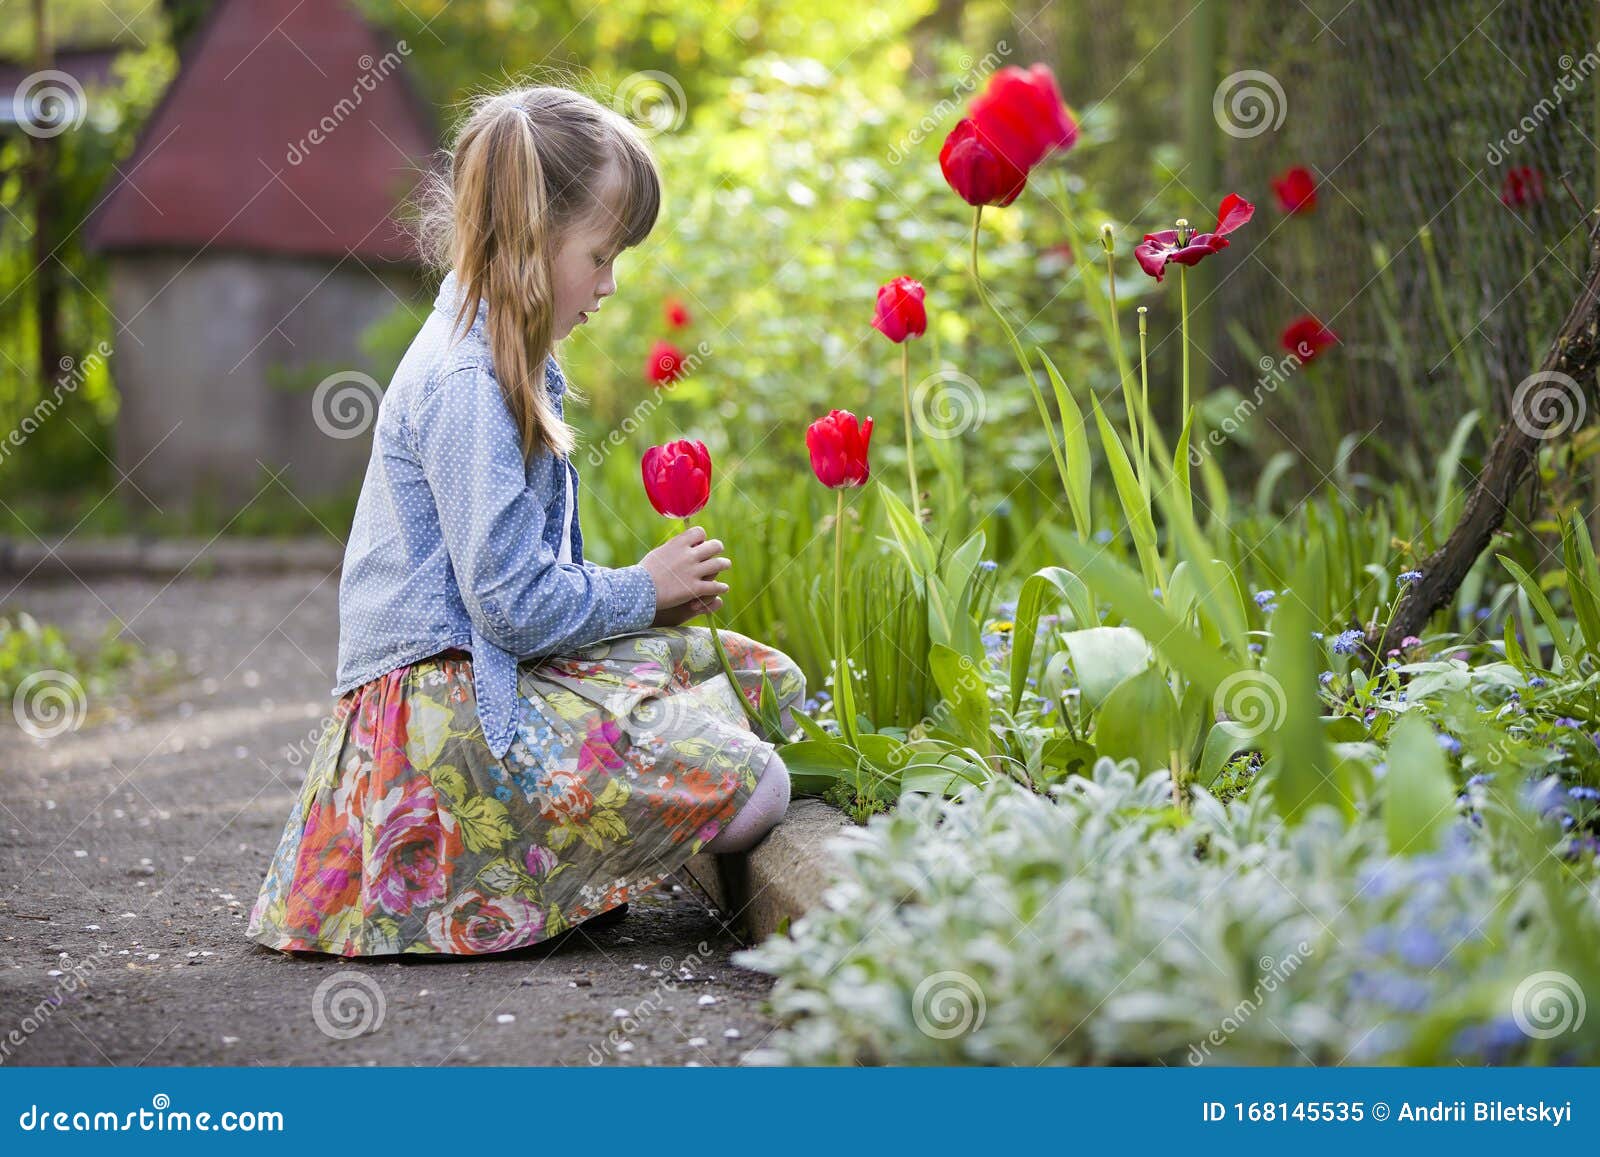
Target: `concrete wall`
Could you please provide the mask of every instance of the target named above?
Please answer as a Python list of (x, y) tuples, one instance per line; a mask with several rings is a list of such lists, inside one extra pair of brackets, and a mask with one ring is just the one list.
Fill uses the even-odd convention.
[(337, 371), (371, 371), (358, 346), (362, 329), (403, 301), (419, 301), (423, 292), (415, 272), (372, 270), (351, 259), (335, 268), (332, 261), (220, 253), (123, 253), (111, 256), (111, 305), (119, 324), (111, 370), (121, 398), (116, 434), (118, 464), (156, 503), (183, 505), (202, 493), (229, 512), (252, 498), (264, 483), (263, 467), (289, 466), (282, 482), (306, 498), (359, 486), (370, 446), (370, 419), (355, 438), (332, 437), (323, 427), (348, 428), (314, 413), (312, 389), (287, 389), (282, 383), (284, 370), (315, 381)]

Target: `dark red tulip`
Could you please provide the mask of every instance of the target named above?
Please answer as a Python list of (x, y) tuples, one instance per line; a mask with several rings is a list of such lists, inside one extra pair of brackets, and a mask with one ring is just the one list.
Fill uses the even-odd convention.
[(673, 383), (682, 373), (685, 357), (681, 350), (668, 341), (658, 340), (652, 347), (646, 369), (647, 376), (658, 387)]
[(1302, 166), (1296, 166), (1288, 169), (1272, 180), (1271, 185), (1279, 210), (1286, 214), (1297, 214), (1308, 213), (1315, 208), (1317, 197), (1315, 179), (1310, 170)]
[(1225, 236), (1251, 219), (1256, 206), (1231, 192), (1219, 206), (1218, 224), (1214, 232), (1191, 234), (1186, 240), (1179, 237), (1178, 229), (1171, 229), (1145, 235), (1144, 240), (1135, 247), (1135, 257), (1144, 271), (1160, 283), (1166, 265), (1170, 262), (1193, 266), (1206, 257), (1230, 246)]
[(1527, 166), (1508, 169), (1503, 180), (1500, 195), (1501, 203), (1514, 208), (1523, 208), (1542, 201), (1544, 196), (1543, 178), (1540, 170)]
[(1061, 98), (1054, 75), (1046, 64), (1038, 63), (1025, 70), (1014, 65), (999, 69), (969, 107), (969, 117), (974, 121), (979, 137), (1013, 166), (1026, 173), (1053, 151), (1071, 149), (1079, 136), (1077, 123)]
[(668, 517), (689, 517), (703, 508), (709, 499), (712, 467), (710, 455), (701, 441), (679, 440), (646, 449), (642, 461), (642, 476), (647, 497), (658, 513)]
[(948, 183), (968, 204), (975, 206), (992, 205), (1002, 207), (1011, 204), (1026, 186), (1026, 171), (1012, 164), (981, 139), (971, 118), (960, 120), (947, 138), (940, 152), (940, 167)]
[(855, 415), (848, 411), (833, 409), (826, 416), (815, 421), (807, 428), (806, 441), (815, 475), (824, 485), (832, 488), (863, 486), (869, 478), (868, 449), (873, 422), (870, 416), (858, 425)]
[(1296, 357), (1302, 364), (1309, 364), (1324, 350), (1338, 343), (1338, 335), (1312, 315), (1306, 314), (1288, 323), (1280, 337), (1281, 346)]
[(690, 315), (686, 307), (680, 300), (674, 298), (668, 300), (664, 306), (664, 313), (667, 324), (670, 328), (677, 329), (686, 327), (690, 322)]
[(879, 288), (877, 295), (875, 313), (871, 324), (892, 341), (900, 344), (911, 337), (924, 335), (926, 329), (925, 292), (922, 284), (907, 276), (899, 276)]

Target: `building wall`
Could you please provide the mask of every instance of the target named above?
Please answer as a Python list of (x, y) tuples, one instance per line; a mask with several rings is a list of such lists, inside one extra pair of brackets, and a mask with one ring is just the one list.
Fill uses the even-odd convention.
[[(124, 253), (111, 256), (111, 304), (119, 326), (112, 369), (121, 400), (117, 426), (117, 461), (136, 485), (161, 505), (185, 503), (202, 494), (230, 511), (253, 498), (266, 482), (265, 468), (289, 467), (281, 481), (305, 498), (359, 486), (370, 447), (370, 419), (362, 420), (359, 405), (341, 414), (330, 402), (319, 423), (312, 389), (286, 387), (285, 374), (313, 384), (336, 372), (371, 372), (358, 346), (362, 329), (404, 301), (422, 300), (420, 278), (412, 271), (370, 271), (359, 263), (222, 253)], [(358, 437), (336, 438), (326, 430), (347, 428), (360, 426)], [(352, 388), (358, 403), (362, 386)]]

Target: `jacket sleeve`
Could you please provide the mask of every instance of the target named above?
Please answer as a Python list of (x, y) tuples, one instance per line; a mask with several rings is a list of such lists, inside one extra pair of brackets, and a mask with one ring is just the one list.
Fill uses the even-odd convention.
[(493, 373), (484, 365), (455, 367), (430, 386), (416, 403), (412, 426), (415, 448), (436, 507), (444, 541), (460, 591), (474, 625), (487, 640), (520, 658), (560, 653), (612, 635), (643, 629), (653, 623), (656, 606), (655, 582), (641, 564), (618, 568), (597, 568), (561, 562), (543, 542), (546, 497), (529, 485), (516, 427)]

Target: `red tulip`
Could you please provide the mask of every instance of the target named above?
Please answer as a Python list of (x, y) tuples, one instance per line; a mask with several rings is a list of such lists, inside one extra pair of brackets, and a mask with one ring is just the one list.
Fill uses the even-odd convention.
[(702, 509), (709, 500), (712, 468), (709, 452), (701, 441), (678, 440), (647, 449), (642, 460), (642, 477), (647, 496), (655, 510), (664, 516), (687, 518)]
[(806, 440), (814, 472), (819, 480), (830, 488), (863, 486), (869, 478), (868, 448), (873, 421), (869, 416), (859, 426), (855, 415), (848, 411), (833, 408), (828, 415), (813, 422), (807, 429)]
[(1226, 236), (1251, 219), (1255, 206), (1234, 193), (1229, 193), (1219, 207), (1218, 224), (1214, 232), (1191, 235), (1187, 240), (1180, 239), (1177, 229), (1164, 230), (1153, 234), (1146, 234), (1143, 241), (1135, 247), (1135, 257), (1145, 272), (1161, 282), (1166, 264), (1170, 262), (1193, 266), (1206, 257), (1229, 246)]
[(1280, 211), (1286, 214), (1308, 213), (1315, 208), (1317, 197), (1315, 179), (1310, 170), (1302, 166), (1296, 166), (1288, 169), (1272, 180), (1271, 185)]
[(663, 307), (667, 324), (670, 328), (677, 329), (687, 326), (690, 322), (690, 315), (687, 309), (680, 300), (674, 298), (668, 300)]
[(898, 276), (878, 289), (872, 325), (892, 341), (900, 344), (911, 337), (924, 335), (926, 329), (925, 292), (922, 284), (907, 276)]
[(1014, 167), (1026, 173), (1053, 151), (1073, 148), (1078, 136), (1078, 125), (1061, 98), (1054, 75), (1046, 64), (1038, 63), (1025, 70), (1011, 65), (999, 70), (969, 106), (969, 117), (974, 121), (978, 136)]
[(1506, 173), (1502, 183), (1500, 198), (1503, 204), (1515, 208), (1522, 208), (1542, 201), (1544, 196), (1543, 179), (1541, 171), (1528, 165), (1509, 169)]
[(670, 342), (659, 340), (652, 347), (646, 369), (647, 376), (658, 387), (673, 383), (681, 374), (685, 359), (684, 353)]
[(1315, 317), (1308, 314), (1297, 318), (1287, 325), (1280, 336), (1280, 342), (1283, 348), (1292, 354), (1303, 364), (1309, 364), (1324, 350), (1338, 343), (1338, 336)]
[(947, 138), (940, 152), (940, 168), (948, 183), (966, 202), (974, 206), (994, 205), (1002, 207), (1011, 204), (1026, 186), (1026, 172), (1008, 161), (979, 137), (975, 124), (969, 117), (960, 120)]

